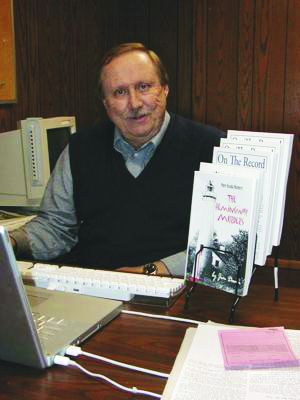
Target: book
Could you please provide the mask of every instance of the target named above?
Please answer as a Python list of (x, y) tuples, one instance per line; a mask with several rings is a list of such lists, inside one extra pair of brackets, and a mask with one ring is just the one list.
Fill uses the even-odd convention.
[(264, 172), (258, 169), (250, 169), (246, 167), (242, 167), (236, 168), (235, 166), (223, 165), (224, 164), (204, 163), (202, 162), (200, 165), (201, 170), (206, 171), (224, 174), (228, 174), (238, 176), (244, 176), (248, 177), (251, 176), (257, 179), (257, 191), (258, 195), (257, 200), (258, 208), (257, 213), (258, 211), (257, 219), (258, 217), (257, 234), (257, 238), (255, 250), (255, 263), (260, 262), (264, 264), (266, 260), (266, 256), (264, 247), (264, 243), (261, 236), (262, 227), (261, 226), (262, 220), (261, 216), (262, 212), (262, 205), (263, 197), (262, 197), (264, 186)]
[(224, 165), (229, 165), (239, 169), (242, 168), (255, 169), (263, 172), (263, 179), (259, 217), (258, 230), (258, 240), (255, 257), (255, 264), (260, 265), (265, 265), (267, 255), (270, 254), (271, 248), (271, 231), (272, 215), (274, 214), (273, 205), (275, 178), (276, 164), (275, 154), (271, 152), (262, 152), (243, 149), (235, 149), (219, 147), (215, 147), (213, 155), (213, 163)]
[(230, 174), (202, 171), (200, 165), (200, 171), (195, 171), (190, 221), (185, 276), (187, 280), (195, 282), (242, 296), (247, 294), (252, 274), (256, 241), (256, 235), (258, 219), (258, 179), (253, 176), (238, 176)]
[(229, 130), (227, 134), (228, 139), (240, 143), (254, 144), (257, 146), (273, 146), (276, 142), (279, 146), (279, 153), (278, 158), (279, 162), (278, 173), (279, 173), (277, 191), (276, 211), (274, 215), (274, 228), (273, 245), (277, 247), (280, 243), (282, 231), (286, 198), (286, 192), (293, 145), (293, 141), (294, 135), (286, 133), (253, 132), (249, 131), (243, 131)]
[(258, 235), (259, 247), (257, 248), (255, 264), (260, 265), (265, 265), (267, 255), (271, 254), (276, 235), (275, 230), (279, 228), (275, 224), (275, 215), (279, 205), (278, 206), (279, 176), (279, 157), (278, 148), (275, 143), (274, 146), (260, 146), (248, 144), (232, 142), (228, 139), (222, 140), (221, 138), (220, 147), (226, 149), (233, 149), (243, 153), (244, 153), (247, 158), (249, 153), (258, 154), (267, 157), (267, 161), (262, 170), (259, 164), (257, 167), (253, 162), (250, 168), (254, 168), (263, 172), (262, 177), (263, 181), (262, 188), (262, 200), (259, 220)]

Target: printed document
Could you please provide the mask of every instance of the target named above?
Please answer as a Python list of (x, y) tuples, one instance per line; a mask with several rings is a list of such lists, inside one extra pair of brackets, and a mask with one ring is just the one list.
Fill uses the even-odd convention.
[[(218, 336), (218, 329), (232, 329), (232, 326), (208, 324), (202, 324), (197, 328), (188, 328), (186, 336), (188, 342), (184, 340), (182, 349), (179, 353), (161, 400), (286, 400), (300, 400), (300, 367), (293, 367), (266, 369), (240, 370), (225, 370), (223, 361), (221, 348)], [(300, 331), (286, 330), (286, 334), (296, 357), (300, 359)]]

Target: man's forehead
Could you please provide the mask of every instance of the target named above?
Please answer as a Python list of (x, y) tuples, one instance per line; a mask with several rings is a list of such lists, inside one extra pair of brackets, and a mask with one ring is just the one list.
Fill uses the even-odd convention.
[(104, 67), (102, 71), (102, 80), (108, 83), (112, 83), (112, 82), (120, 84), (128, 82), (132, 80), (134, 82), (143, 81), (146, 79), (156, 80), (159, 79), (156, 68), (152, 61), (147, 54), (139, 51), (135, 51), (133, 52), (126, 53), (117, 57)]

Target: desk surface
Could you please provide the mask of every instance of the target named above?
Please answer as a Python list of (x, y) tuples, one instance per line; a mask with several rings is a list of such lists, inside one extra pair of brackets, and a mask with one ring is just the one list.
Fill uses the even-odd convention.
[[(122, 314), (102, 330), (86, 341), (81, 347), (86, 351), (98, 354), (135, 365), (168, 373), (171, 369), (187, 327), (192, 325), (185, 323), (153, 319)], [(121, 391), (104, 382), (90, 378), (78, 370), (65, 367), (55, 366), (44, 371), (40, 371), (0, 361), (0, 400), (9, 399), (19, 400), (70, 399), (74, 400), (97, 399), (133, 399), (133, 395)], [(236, 311), (235, 324), (258, 326), (282, 326), (293, 329), (300, 329), (300, 271), (281, 270), (279, 274), (280, 292), (279, 302), (273, 301), (273, 271), (269, 268), (260, 268), (255, 273), (248, 295), (240, 301)], [(125, 308), (132, 309), (139, 311), (159, 313), (204, 321), (211, 320), (222, 323), (227, 323), (229, 312), (233, 297), (227, 293), (204, 287), (198, 287), (191, 297), (188, 311), (184, 311), (184, 296), (178, 299), (176, 303), (168, 310), (163, 310), (152, 307), (132, 306), (125, 305)], [(126, 386), (162, 393), (166, 380), (124, 369), (81, 357), (76, 360), (92, 371), (106, 375), (111, 378)], [(151, 397), (134, 396), (134, 399), (143, 399)]]

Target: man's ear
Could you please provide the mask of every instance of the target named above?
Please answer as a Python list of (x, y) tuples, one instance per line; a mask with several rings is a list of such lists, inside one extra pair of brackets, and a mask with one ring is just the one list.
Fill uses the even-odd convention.
[(163, 90), (166, 97), (168, 96), (169, 91), (169, 87), (167, 84), (163, 86)]
[(103, 103), (105, 110), (106, 108), (106, 112), (108, 108), (107, 102), (104, 97), (102, 100), (102, 104)]

